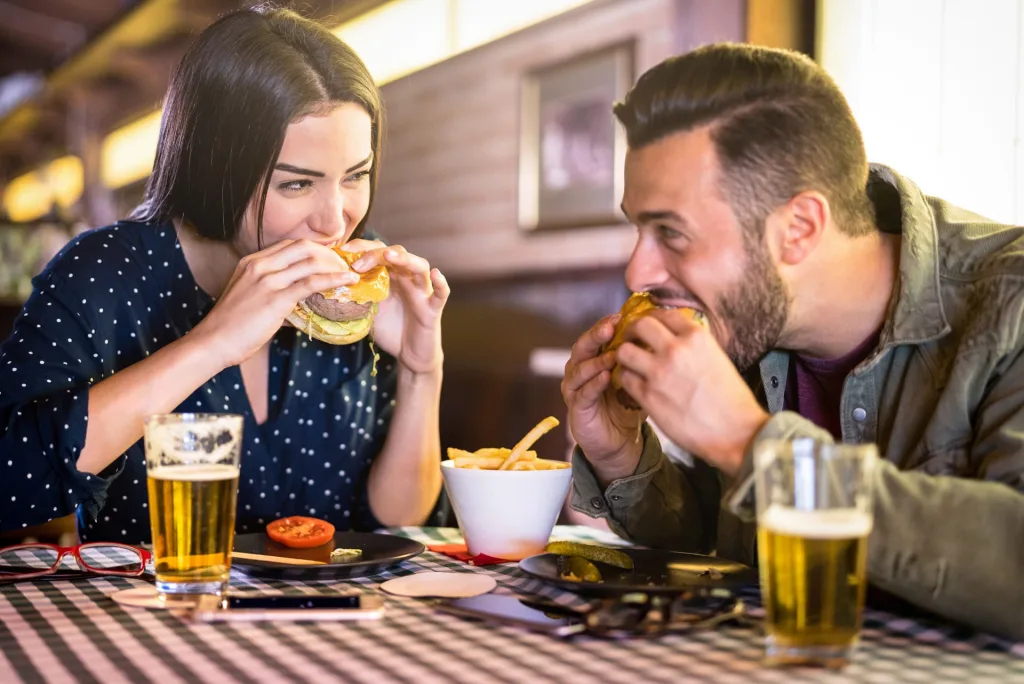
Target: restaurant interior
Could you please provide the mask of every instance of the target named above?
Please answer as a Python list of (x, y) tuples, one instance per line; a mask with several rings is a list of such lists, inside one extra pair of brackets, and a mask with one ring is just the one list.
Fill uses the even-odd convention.
[[(1016, 64), (1024, 39), (1014, 0), (989, 2), (981, 13), (964, 0), (935, 3), (906, 0), (530, 0), (303, 0), (302, 11), (327, 23), (362, 56), (382, 88), (387, 114), (387, 132), (371, 225), (391, 242), (403, 244), (446, 274), (453, 294), (444, 315), (445, 380), (441, 417), (442, 445), (477, 446), (512, 443), (543, 415), (564, 415), (559, 383), (570, 345), (594, 320), (618, 309), (628, 294), (622, 274), (636, 235), (618, 210), (623, 142), (607, 111), (640, 73), (666, 57), (711, 41), (727, 40), (795, 49), (812, 56), (829, 69), (847, 94), (863, 126), (870, 158), (900, 167), (930, 191), (1009, 223), (1024, 223), (1024, 72)], [(168, 77), (192, 36), (239, 0), (0, 0), (0, 338), (7, 337), (34, 277), (70, 237), (125, 216), (139, 200), (151, 168)], [(548, 438), (543, 449), (561, 459), (572, 447), (567, 431), (561, 429)], [(33, 539), (75, 534), (67, 519), (25, 533)], [(1003, 113), (982, 128), (972, 118), (982, 108)]]
[[(958, 281), (1012, 284), (973, 291), (962, 315), (972, 325), (992, 313), (1018, 372), (1021, 355), (1020, 226), (1024, 226), (1024, 0), (0, 0), (0, 340), (43, 392), (0, 403), (2, 508), (35, 516), (5, 521), (0, 533), (0, 682), (1024, 681), (1019, 387), (964, 378), (959, 360), (982, 358), (959, 319), (948, 325), (945, 290), (921, 307), (907, 292), (930, 274), (927, 286), (970, 289)], [(298, 305), (252, 274), (217, 284), (189, 280), (188, 241), (203, 239), (181, 230), (177, 316), (202, 288), (259, 302), (269, 334), (229, 363), (208, 348), (236, 347), (237, 332), (257, 317), (236, 300), (183, 327), (176, 343), (210, 320), (226, 320), (216, 334), (188, 335), (164, 374), (120, 385), (134, 365), (159, 370), (159, 352), (117, 367), (87, 392), (62, 387), (62, 395), (14, 330), (24, 305), (33, 324), (46, 296), (33, 297), (34, 279), (76, 237), (126, 218), (145, 196), (170, 79), (191, 42), (226, 12), (257, 5), (288, 7), (323, 24), (361, 57), (382, 91), (385, 127), (381, 152), (335, 175), (280, 162), (273, 172), (327, 178), (330, 202), (375, 187), (369, 228), (440, 269), (452, 290), (445, 304), (442, 281), (415, 281), (391, 261), (393, 308), (389, 341), (379, 324), (378, 347), (401, 337), (398, 365), (385, 358), (382, 379), (372, 345), (341, 336), (379, 312), (358, 299), (327, 302), (317, 288)], [(659, 299), (658, 291), (630, 293), (624, 277), (639, 230), (622, 213), (626, 135), (611, 113), (639, 76), (670, 57), (710, 43), (732, 42), (803, 52), (833, 76), (862, 131), (868, 159), (898, 169), (925, 192), (987, 217), (942, 213), (885, 170), (874, 224), (861, 191), (864, 167), (856, 136), (809, 60), (729, 47), (727, 65), (756, 81), (775, 68), (827, 105), (789, 128), (782, 148), (827, 128), (845, 179), (862, 202), (859, 226), (884, 227), (897, 215), (899, 230), (863, 230), (857, 237), (829, 213), (833, 196), (814, 186), (796, 191), (820, 211), (808, 253), (829, 240), (801, 283), (824, 315), (815, 322), (824, 337), (843, 337), (830, 323), (880, 324), (855, 362), (841, 371), (832, 434), (810, 421), (796, 367), (812, 356), (765, 354), (784, 334), (758, 348), (761, 360), (785, 358), (756, 388), (772, 417), (741, 381), (716, 327), (741, 331), (718, 297), (707, 309)], [(578, 428), (589, 466), (574, 448), (561, 385), (574, 342), (599, 319), (639, 300), (662, 326), (646, 357), (670, 358), (650, 374), (674, 401), (682, 383), (712, 387), (666, 424), (734, 390), (706, 432), (711, 448), (676, 446), (611, 379), (596, 392), (598, 447)], [(913, 463), (897, 463), (874, 423), (887, 409), (849, 402), (851, 378), (865, 384), (897, 354), (933, 363), (925, 346), (949, 332), (959, 346), (944, 382), (935, 368), (905, 372), (899, 406), (925, 404), (918, 391), (985, 385), (986, 398), (969, 406), (962, 430), (997, 433), (990, 449), (976, 434), (929, 441), (939, 410), (911, 441)], [(277, 52), (297, 60), (289, 86), (317, 82), (314, 111), (342, 69), (340, 44), (322, 31), (288, 17), (305, 43)], [(154, 415), (152, 399), (210, 358), (223, 373), (238, 371), (234, 396), (250, 401), (233, 413), (226, 398), (230, 381), (187, 390), (219, 397), (212, 412), (182, 400), (177, 413)], [(411, 319), (442, 304), (443, 367), (438, 475), (434, 411), (437, 363), (417, 372), (407, 362), (410, 338), (437, 360), (436, 315), (408, 334)], [(303, 388), (342, 407), (301, 414), (270, 452), (267, 398), (313, 409)], [(114, 437), (106, 460), (83, 446), (91, 414), (90, 436), (144, 423), (144, 438), (124, 453)], [(912, 313), (945, 331), (923, 341), (881, 339)], [(604, 370), (627, 367), (626, 324), (608, 328)], [(337, 131), (303, 139), (331, 164), (352, 149)], [(316, 329), (307, 301), (354, 308), (362, 313), (318, 320), (336, 326)], [(271, 351), (302, 361), (305, 379), (278, 373)], [(259, 386), (261, 409), (242, 366), (255, 367), (284, 390)], [(291, 322), (303, 310), (311, 349), (301, 331), (279, 329), (275, 303)], [(298, 250), (331, 259), (332, 278), (342, 264), (326, 247), (300, 241)], [(783, 309), (789, 293), (777, 271), (776, 298), (753, 315)], [(639, 235), (682, 234), (640, 218)], [(59, 277), (77, 304), (85, 278)], [(332, 57), (330, 77), (316, 71), (315, 48)], [(379, 169), (376, 186), (359, 185), (370, 158)], [(318, 230), (314, 211), (302, 214), (301, 230)], [(717, 170), (713, 162), (694, 172), (699, 184)], [(330, 228), (337, 207), (317, 199)], [(148, 287), (119, 274), (107, 284)], [(977, 416), (1011, 414), (994, 428)], [(662, 135), (647, 148), (689, 139)], [(972, 263), (948, 277), (947, 261)]]

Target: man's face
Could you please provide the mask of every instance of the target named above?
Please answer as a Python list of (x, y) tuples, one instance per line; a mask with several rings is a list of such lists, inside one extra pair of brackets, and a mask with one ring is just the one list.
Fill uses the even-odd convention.
[(685, 306), (704, 311), (719, 342), (739, 370), (747, 370), (776, 345), (785, 326), (789, 310), (789, 295), (763, 238), (741, 225), (721, 189), (720, 171), (714, 146), (706, 128), (672, 135), (641, 148), (627, 151), (623, 210), (638, 229), (638, 240), (627, 267), (626, 282), (632, 291), (649, 291), (660, 305)]

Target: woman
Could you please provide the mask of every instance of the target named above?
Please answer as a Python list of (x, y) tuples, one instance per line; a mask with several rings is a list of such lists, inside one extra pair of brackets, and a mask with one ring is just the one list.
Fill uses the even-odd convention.
[[(246, 417), (238, 503), (238, 531), (258, 531), (277, 517), (299, 514), (325, 518), (342, 529), (423, 524), (440, 494), (438, 416), (442, 363), (439, 319), (449, 291), (442, 274), (399, 246), (388, 247), (363, 232), (375, 185), (382, 127), (381, 97), (366, 68), (351, 50), (325, 28), (285, 10), (243, 10), (224, 17), (203, 32), (183, 58), (169, 88), (155, 165), (143, 202), (128, 221), (87, 233), (71, 242), (42, 273), (0, 356), (0, 529), (34, 525), (77, 510), (81, 540), (139, 542), (149, 540), (144, 452), (141, 440), (145, 415), (178, 411), (240, 413)], [(329, 245), (339, 242), (364, 255), (350, 267), (360, 273), (383, 263), (391, 273), (392, 293), (380, 306), (373, 339), (384, 353), (374, 376), (369, 341), (333, 347), (281, 325), (296, 303), (312, 294), (359, 280)]]

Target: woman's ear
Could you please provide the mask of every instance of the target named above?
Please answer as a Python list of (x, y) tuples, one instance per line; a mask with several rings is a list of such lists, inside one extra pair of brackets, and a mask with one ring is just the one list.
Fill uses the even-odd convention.
[(828, 201), (821, 193), (814, 191), (805, 191), (798, 194), (770, 214), (765, 224), (766, 238), (771, 249), (781, 263), (789, 265), (797, 265), (804, 261), (814, 250), (819, 243), (830, 220), (830, 209)]

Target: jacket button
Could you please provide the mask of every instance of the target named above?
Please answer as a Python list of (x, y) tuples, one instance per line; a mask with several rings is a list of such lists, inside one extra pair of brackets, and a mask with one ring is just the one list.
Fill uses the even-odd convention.
[(865, 409), (861, 407), (858, 407), (853, 410), (853, 417), (855, 421), (859, 422), (863, 422), (866, 420), (867, 414)]
[(604, 507), (604, 502), (601, 498), (595, 497), (590, 501), (591, 507), (595, 510), (602, 510)]
[(779, 384), (779, 380), (776, 376), (772, 376), (770, 380), (770, 385), (771, 383), (772, 388), (778, 388)]

